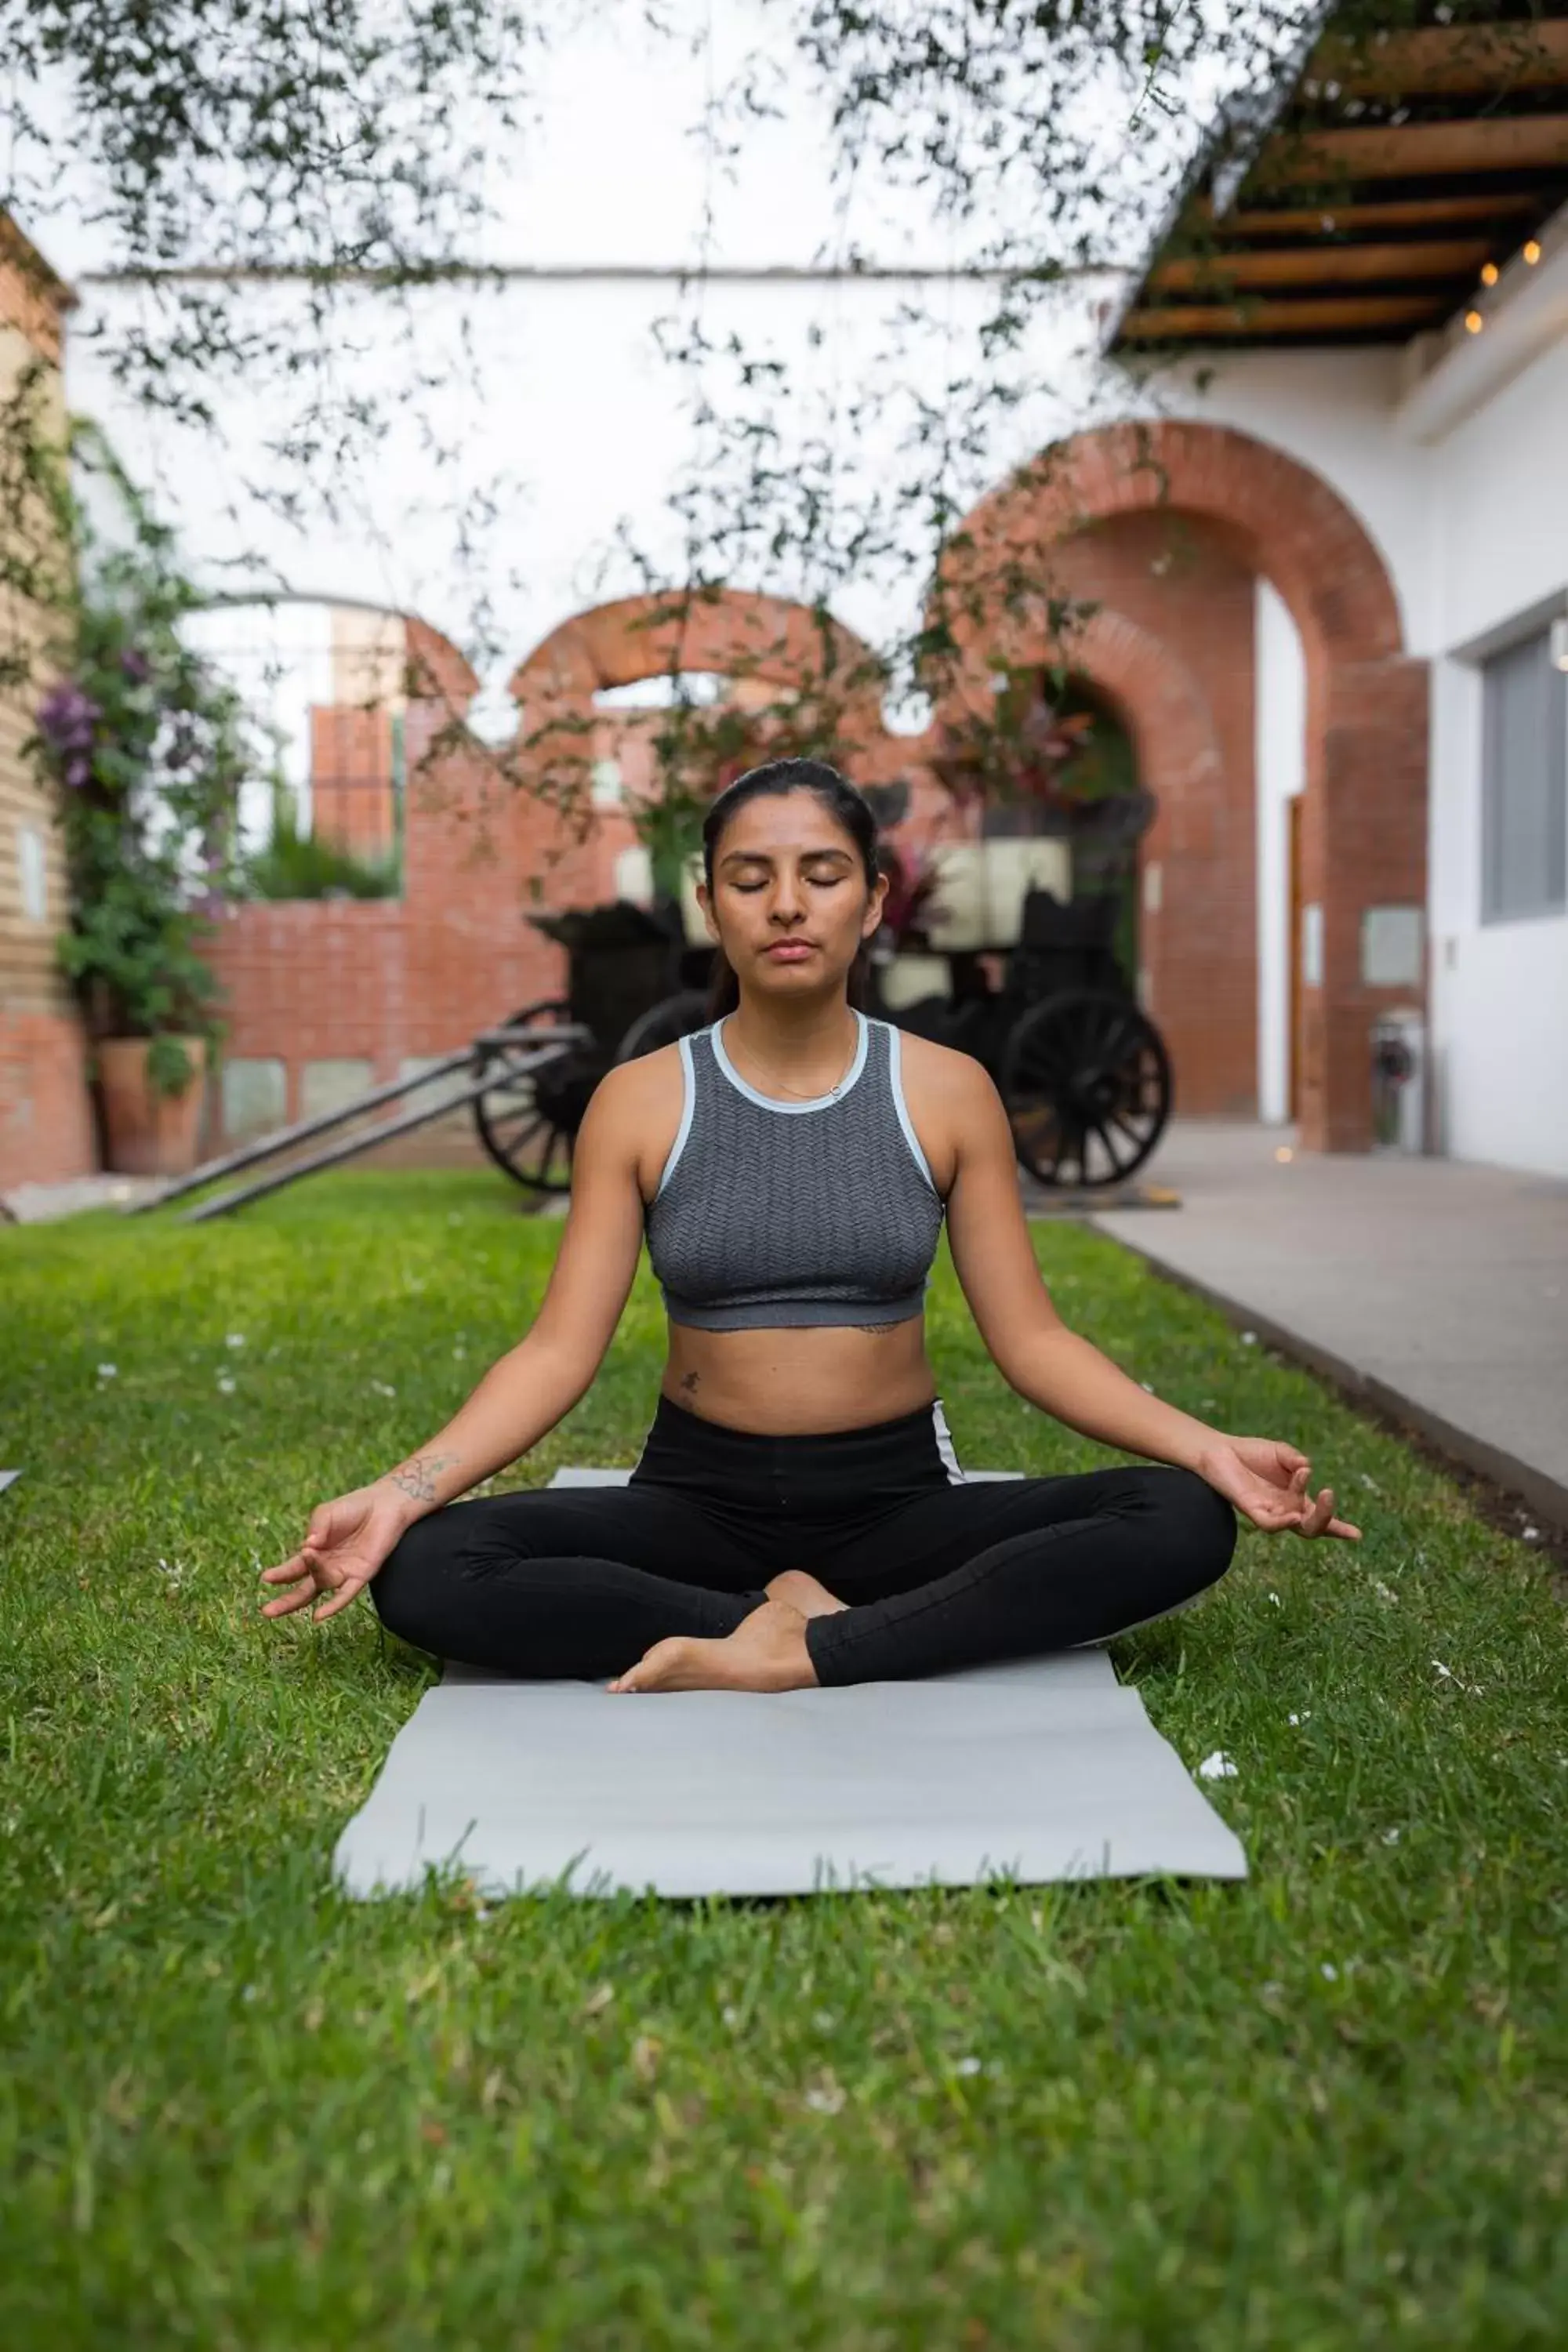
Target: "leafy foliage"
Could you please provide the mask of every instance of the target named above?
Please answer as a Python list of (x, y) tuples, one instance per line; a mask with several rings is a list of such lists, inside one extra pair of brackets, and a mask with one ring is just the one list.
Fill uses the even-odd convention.
[[(155, 1041), (148, 1073), (154, 1087), (178, 1093), (195, 1073), (180, 1036), (220, 1037), (217, 983), (201, 951), (234, 880), (237, 795), (255, 761), (240, 698), (183, 641), (179, 624), (200, 602), (174, 562), (170, 534), (151, 515), (96, 431), (78, 425), (64, 450), (34, 442), (26, 473), (43, 516), (38, 545), (55, 555), (20, 566), (45, 620), (45, 665), (60, 673), (37, 706), (35, 730), (25, 744), (47, 784), (64, 844), (71, 921), (56, 943), (59, 965), (79, 992), (91, 1035), (137, 1035)], [(112, 517), (108, 531), (89, 518), (93, 499)], [(67, 461), (75, 462), (79, 488), (68, 480)]]
[(396, 897), (400, 885), (396, 854), (379, 860), (362, 858), (331, 841), (300, 831), (290, 796), (279, 791), (274, 796), (271, 832), (267, 845), (245, 857), (237, 886), (242, 895), (268, 899), (290, 900), (341, 897), (369, 898)]
[[(962, 518), (994, 477), (997, 449), (1045, 392), (1033, 331), (1068, 289), (1142, 259), (1155, 219), (1212, 131), (1218, 152), (1243, 158), (1324, 10), (1299, 0), (1252, 0), (1236, 12), (1152, 0), (763, 0), (756, 47), (725, 69), (708, 15), (661, 0), (610, 0), (620, 14), (704, 53), (710, 95), (694, 131), (705, 160), (704, 229), (679, 298), (656, 332), (688, 395), (692, 459), (670, 495), (679, 560), (622, 541), (605, 555), (676, 604), (744, 582), (827, 614), (872, 591), (882, 610), (917, 613), (873, 648), (879, 691), (938, 703), (952, 683), (963, 637), (1020, 604), (1042, 609), (1069, 660), (1079, 609), (1035, 561), (1013, 568), (947, 562)], [(419, 331), (418, 295), (439, 279), (487, 289), (497, 275), (477, 250), (495, 171), (528, 135), (543, 21), (500, 0), (161, 0), (118, 14), (58, 0), (0, 0), (8, 60), (5, 201), (37, 220), (91, 182), (90, 216), (121, 279), (143, 298), (101, 311), (93, 326), (119, 381), (145, 404), (212, 424), (230, 383), (267, 382), (277, 396), (266, 469), (245, 490), (302, 525), (353, 496), (353, 458), (377, 450), (395, 405), (416, 407), (434, 475), (456, 455), (439, 395), (466, 369), (477, 330), (467, 312), (438, 352)], [(805, 74), (829, 122), (837, 225), (817, 263), (850, 279), (878, 269), (876, 237), (852, 225), (888, 193), (920, 194), (947, 269), (893, 289), (877, 347), (810, 381), (760, 331), (716, 326), (705, 298), (720, 186), (757, 127)], [(658, 751), (666, 807), (646, 820), (658, 863), (733, 754), (723, 723), (676, 698)], [(591, 753), (549, 716), (488, 756), (501, 783), (538, 794), (584, 824)], [(740, 665), (753, 738), (784, 744), (813, 722), (810, 748), (832, 756), (842, 680), (819, 663), (786, 686)], [(470, 654), (492, 656), (500, 485), (454, 496), (454, 530), (471, 566)], [(1351, 46), (1426, 16), (1425, 0), (1344, 0), (1335, 28)], [(355, 340), (361, 302), (386, 362), (374, 385), (339, 376), (333, 358)], [(1009, 712), (978, 709), (968, 725), (994, 729), (1001, 787), (1016, 761)], [(1443, 21), (1489, 20), (1485, 0), (1454, 0)], [(826, 317), (810, 330), (814, 352), (839, 331)], [(1048, 448), (1024, 469), (1048, 479)]]

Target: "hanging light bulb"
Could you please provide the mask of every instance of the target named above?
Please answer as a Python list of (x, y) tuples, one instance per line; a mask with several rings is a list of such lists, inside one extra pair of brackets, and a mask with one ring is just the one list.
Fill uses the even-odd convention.
[(1525, 243), (1522, 248), (1522, 257), (1527, 265), (1534, 267), (1541, 259), (1542, 248), (1538, 241), (1532, 238)]
[(1480, 312), (1473, 309), (1466, 313), (1464, 323), (1468, 333), (1476, 334), (1482, 331), (1484, 320)]
[(1496, 263), (1489, 260), (1482, 268), (1480, 274), (1481, 283), (1489, 289), (1497, 283), (1500, 273)]

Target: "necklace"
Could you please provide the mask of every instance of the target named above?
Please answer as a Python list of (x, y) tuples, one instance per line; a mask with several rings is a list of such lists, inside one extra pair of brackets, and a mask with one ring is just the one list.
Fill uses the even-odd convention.
[(851, 1045), (848, 1056), (835, 1084), (820, 1097), (787, 1086), (773, 1072), (753, 1060), (753, 1067), (760, 1069), (762, 1075), (772, 1079), (775, 1087), (787, 1098), (801, 1101), (837, 1099), (844, 1087), (855, 1062), (859, 1048), (859, 1030), (857, 1023), (855, 1038)]

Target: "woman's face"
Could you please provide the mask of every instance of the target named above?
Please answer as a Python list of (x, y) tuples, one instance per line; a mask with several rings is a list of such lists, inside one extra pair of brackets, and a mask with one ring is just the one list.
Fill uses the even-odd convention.
[(760, 793), (742, 806), (726, 825), (715, 848), (712, 891), (700, 886), (698, 895), (712, 934), (721, 946), (742, 988), (770, 995), (814, 994), (842, 986), (861, 942), (877, 929), (887, 886), (883, 877), (868, 891), (859, 851), (853, 839), (814, 792), (804, 788), (783, 794)]

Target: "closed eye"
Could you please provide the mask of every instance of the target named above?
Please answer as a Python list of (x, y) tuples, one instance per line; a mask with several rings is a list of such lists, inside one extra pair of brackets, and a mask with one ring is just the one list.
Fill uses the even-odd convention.
[[(803, 878), (818, 887), (836, 887), (847, 878), (844, 872), (808, 874)], [(743, 895), (751, 895), (768, 887), (766, 877), (752, 881), (735, 881), (731, 887)]]

